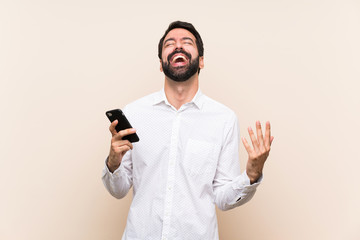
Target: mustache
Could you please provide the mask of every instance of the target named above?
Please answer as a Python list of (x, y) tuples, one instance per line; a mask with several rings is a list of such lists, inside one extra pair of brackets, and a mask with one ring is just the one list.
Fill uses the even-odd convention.
[(176, 49), (175, 51), (170, 54), (169, 54), (167, 59), (168, 63), (170, 63), (170, 59), (176, 54), (181, 53), (185, 55), (189, 60), (190, 63), (191, 61), (191, 55), (183, 50), (181, 49)]

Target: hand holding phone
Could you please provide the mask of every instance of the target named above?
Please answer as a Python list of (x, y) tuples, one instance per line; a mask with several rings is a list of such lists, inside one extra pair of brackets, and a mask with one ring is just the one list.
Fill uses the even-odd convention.
[(128, 150), (133, 149), (131, 141), (135, 142), (140, 140), (139, 139), (136, 133), (135, 134), (136, 130), (132, 128), (125, 116), (120, 109), (113, 110), (105, 112), (111, 123), (110, 127), (109, 129), (112, 135), (110, 153), (107, 161), (107, 165), (110, 171), (110, 172), (114, 172), (120, 165), (123, 157)]
[[(106, 115), (110, 121), (111, 122), (115, 122), (113, 121), (118, 120), (118, 122), (115, 128), (116, 131), (119, 132), (126, 129), (132, 128), (131, 124), (129, 122), (122, 111), (119, 109), (115, 109), (106, 112)], [(124, 140), (128, 140), (131, 142), (138, 142), (139, 140), (139, 138), (136, 133), (134, 133), (123, 137), (122, 139)]]

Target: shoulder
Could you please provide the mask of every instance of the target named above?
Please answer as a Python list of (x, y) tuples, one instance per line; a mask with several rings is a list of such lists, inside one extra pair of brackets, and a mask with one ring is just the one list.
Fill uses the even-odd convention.
[(125, 113), (130, 114), (133, 112), (136, 112), (142, 109), (151, 107), (155, 100), (159, 95), (161, 93), (157, 92), (155, 92), (148, 95), (147, 95), (125, 105), (124, 110)]
[(239, 129), (238, 124), (238, 120), (236, 114), (232, 109), (225, 105), (209, 97), (204, 95), (202, 110), (205, 114), (210, 117), (213, 127), (217, 126), (220, 131), (221, 136), (222, 134), (222, 138), (223, 144), (228, 139), (234, 137), (238, 137)]
[(222, 115), (225, 119), (233, 121), (235, 120), (236, 122), (237, 118), (235, 112), (231, 109), (225, 105), (211, 98), (206, 95), (201, 96), (204, 98), (202, 107), (203, 111), (213, 113), (213, 114)]

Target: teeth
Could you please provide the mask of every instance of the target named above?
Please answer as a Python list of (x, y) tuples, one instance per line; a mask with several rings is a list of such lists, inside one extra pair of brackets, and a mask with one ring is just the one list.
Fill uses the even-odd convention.
[(184, 59), (186, 62), (186, 58), (184, 56), (180, 55), (175, 57), (174, 56), (173, 61), (175, 61), (180, 58)]

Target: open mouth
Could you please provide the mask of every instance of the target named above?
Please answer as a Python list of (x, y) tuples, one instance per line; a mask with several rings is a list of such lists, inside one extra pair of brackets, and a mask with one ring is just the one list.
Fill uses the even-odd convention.
[(183, 66), (187, 64), (188, 63), (188, 59), (185, 55), (181, 54), (175, 54), (171, 59), (170, 61), (171, 65), (176, 67), (179, 66)]

